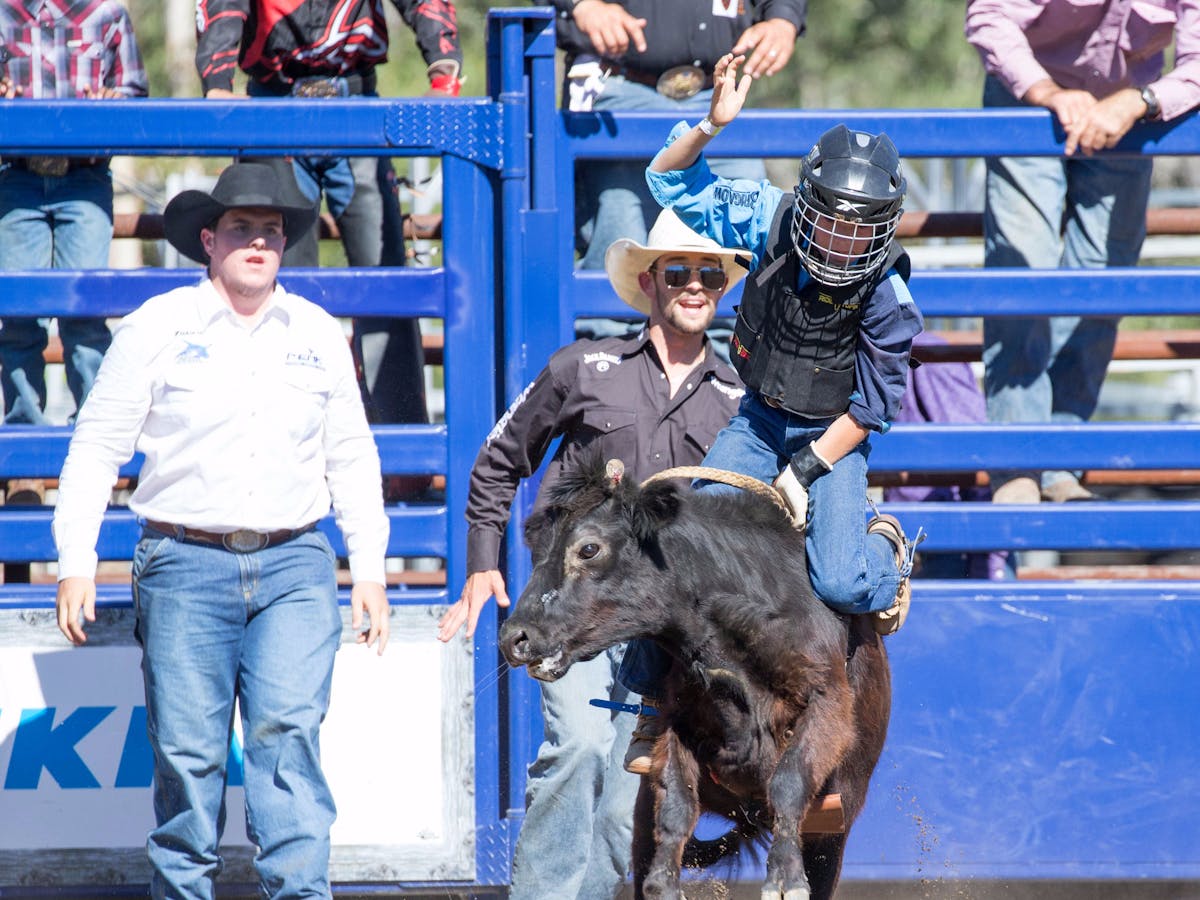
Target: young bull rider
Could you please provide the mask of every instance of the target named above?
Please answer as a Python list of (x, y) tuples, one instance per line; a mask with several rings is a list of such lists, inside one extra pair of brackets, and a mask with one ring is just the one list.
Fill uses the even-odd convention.
[[(912, 340), (922, 329), (922, 318), (908, 290), (909, 259), (894, 239), (906, 186), (896, 149), (889, 138), (836, 126), (822, 135), (804, 160), (792, 199), (768, 182), (732, 181), (712, 175), (701, 153), (708, 142), (740, 113), (753, 79), (736, 75), (744, 57), (729, 54), (717, 63), (710, 112), (697, 126), (677, 125), (646, 173), (652, 195), (693, 229), (727, 246), (749, 249), (753, 259), (736, 322), (731, 359), (748, 388), (738, 412), (704, 459), (705, 466), (738, 472), (775, 485), (789, 501), (798, 527), (803, 527), (811, 581), (818, 596), (841, 613), (872, 613), (877, 633), (894, 634), (907, 617), (913, 546), (894, 517), (876, 514), (866, 526), (869, 434), (887, 432), (903, 398)], [(654, 698), (668, 663), (658, 646), (631, 641), (619, 677), (628, 688)], [(626, 761), (630, 771), (648, 772), (657, 719), (642, 715)], [(732, 489), (707, 483), (701, 489)]]

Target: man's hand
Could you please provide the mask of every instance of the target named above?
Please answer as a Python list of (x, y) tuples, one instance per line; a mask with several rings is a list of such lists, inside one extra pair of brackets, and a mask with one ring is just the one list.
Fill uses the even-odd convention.
[(102, 86), (96, 89), (89, 87), (84, 88), (83, 95), (85, 99), (101, 100), (106, 99), (124, 99), (126, 95), (117, 89), (105, 86)]
[(390, 610), (384, 585), (373, 582), (358, 582), (353, 585), (351, 594), (352, 628), (357, 632), (362, 626), (364, 608), (368, 614), (370, 622), (368, 630), (359, 632), (355, 643), (364, 643), (369, 647), (378, 642), (377, 654), (382, 655), (387, 644), (390, 632)]
[(786, 65), (793, 52), (798, 32), (792, 23), (784, 19), (774, 18), (754, 24), (743, 33), (731, 52), (736, 55), (750, 54), (745, 66), (745, 73), (753, 78), (775, 75)]
[(56, 601), (57, 622), (61, 632), (75, 645), (83, 645), (87, 639), (80, 616), (82, 610), (83, 619), (89, 622), (95, 622), (96, 585), (93, 578), (78, 576), (64, 578), (58, 583)]
[(647, 49), (644, 32), (648, 20), (634, 17), (618, 4), (605, 2), (601, 0), (582, 0), (573, 7), (572, 14), (576, 25), (586, 35), (599, 55), (610, 58), (619, 58), (627, 52), (631, 42), (639, 54)]
[(212, 88), (205, 92), (205, 99), (231, 100), (248, 100), (250, 95), (244, 94), (237, 94), (231, 90), (220, 88)]
[(0, 99), (14, 99), (23, 96), (23, 88), (14, 84), (10, 77), (6, 76), (0, 80)]
[(510, 604), (502, 574), (497, 569), (472, 573), (468, 578), (458, 601), (448, 609), (438, 622), (438, 639), (444, 642), (451, 640), (465, 622), (467, 626), (466, 634), (468, 638), (473, 637), (479, 617), (489, 598), (495, 595), (498, 607), (507, 608)]
[(744, 62), (746, 57), (730, 53), (719, 59), (714, 68), (714, 86), (710, 105), (709, 120), (716, 126), (723, 127), (729, 124), (740, 112), (744, 105), (753, 80), (749, 75), (743, 75), (739, 85), (737, 72), (739, 65)]
[(1064, 153), (1069, 156), (1079, 149), (1089, 156), (1100, 150), (1113, 148), (1146, 112), (1146, 104), (1137, 90), (1126, 88), (1118, 91), (1102, 100), (1096, 102), (1069, 126), (1064, 125), (1067, 132)]

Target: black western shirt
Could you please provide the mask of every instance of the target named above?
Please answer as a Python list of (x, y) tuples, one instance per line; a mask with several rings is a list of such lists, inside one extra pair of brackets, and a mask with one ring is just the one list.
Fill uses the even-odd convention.
[(744, 391), (735, 373), (706, 346), (705, 356), (671, 398), (669, 382), (645, 328), (639, 335), (577, 341), (557, 351), (532, 383), (513, 402), (487, 437), (472, 470), (466, 515), (468, 526), (467, 574), (498, 568), (501, 540), (519, 482), (537, 470), (556, 437), (564, 436), (543, 478), (543, 488), (554, 481), (560, 471), (578, 466), (598, 449), (604, 459), (621, 459), (627, 477), (640, 481), (666, 468), (700, 464), (715, 438), (737, 410)]
[[(785, 19), (796, 27), (798, 36), (804, 32), (807, 0), (647, 0), (617, 0), (618, 4), (631, 14), (647, 21), (644, 32), (648, 49), (640, 54), (632, 45), (620, 61), (634, 70), (658, 74), (678, 65), (696, 65), (709, 74), (718, 60), (731, 50), (744, 31), (755, 23), (775, 18)], [(556, 39), (558, 47), (566, 52), (568, 58), (597, 52), (585, 34), (575, 25), (572, 12), (577, 0), (551, 0), (557, 12)]]

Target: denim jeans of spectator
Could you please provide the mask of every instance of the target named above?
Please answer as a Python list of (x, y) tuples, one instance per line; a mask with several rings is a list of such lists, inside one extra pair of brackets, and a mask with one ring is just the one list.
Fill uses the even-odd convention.
[(179, 541), (146, 528), (132, 559), (136, 636), (142, 648), (148, 731), (154, 754), (154, 808), (157, 825), (146, 843), (152, 870), (151, 895), (155, 898), (212, 898), (221, 863), (218, 846), (225, 822), (225, 780), (236, 698), (241, 714), (247, 835), (259, 849), (254, 861), (262, 897), (330, 897), (328, 865), (335, 806), (320, 765), (319, 730), (329, 704), (334, 658), (343, 628), (337, 602), (333, 551), (324, 535), (315, 530), (272, 548), (245, 554)]
[[(814, 591), (828, 606), (842, 613), (865, 613), (886, 609), (894, 603), (901, 578), (892, 545), (880, 534), (866, 534), (868, 505), (867, 488), (869, 441), (865, 441), (810, 485), (805, 546), (809, 573)], [(741, 402), (739, 412), (719, 434), (701, 465), (741, 473), (772, 484), (790, 456), (823, 434), (830, 421), (805, 419), (764, 404), (756, 392), (748, 392)], [(660, 697), (662, 678), (670, 664), (664, 652), (651, 641), (631, 641), (620, 671), (621, 684), (648, 697)], [(735, 491), (739, 489), (724, 484), (704, 481), (697, 489), (704, 491)]]
[[(6, 165), (0, 172), (0, 270), (43, 269), (98, 269), (107, 267), (112, 233), (112, 177), (104, 166), (74, 168), (63, 177), (46, 177)], [(33, 318), (5, 317), (0, 328), (0, 389), (4, 394), (5, 424), (49, 424), (45, 416), (46, 392), (44, 353), (48, 339), (46, 322)], [(111, 342), (111, 334), (103, 317), (58, 319), (68, 386), (79, 409), (94, 381), (103, 356)]]
[(618, 645), (592, 660), (575, 664), (561, 680), (541, 685), (544, 741), (528, 773), (525, 817), (515, 849), (510, 900), (608, 900), (618, 895), (630, 866), (633, 810), (640, 779), (623, 770), (623, 758), (636, 721), (635, 715), (590, 706), (591, 698), (608, 699), (623, 703), (639, 703), (615, 679), (625, 645)]
[[(986, 267), (1067, 268), (1099, 268), (1137, 265), (1143, 241), (1152, 167), (1151, 159), (1080, 155), (1070, 158), (1021, 158), (995, 157), (986, 159), (985, 258)], [(1118, 317), (990, 317), (984, 320), (983, 356), (988, 419), (993, 422), (1079, 424), (1093, 415), (1116, 340)], [(985, 107), (1023, 106), (993, 78), (985, 83)], [(1040, 475), (1043, 488), (1074, 473), (1047, 470)], [(1037, 476), (1036, 472), (993, 472), (994, 487), (1019, 475)]]

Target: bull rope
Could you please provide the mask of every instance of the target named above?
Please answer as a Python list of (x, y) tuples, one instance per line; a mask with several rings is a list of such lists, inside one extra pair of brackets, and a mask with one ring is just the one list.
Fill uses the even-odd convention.
[(749, 491), (769, 500), (781, 509), (790, 519), (793, 515), (790, 508), (778, 490), (757, 479), (736, 472), (703, 466), (682, 466), (664, 470), (648, 477), (641, 483), (642, 487), (657, 481), (675, 478), (704, 479), (719, 482)]

